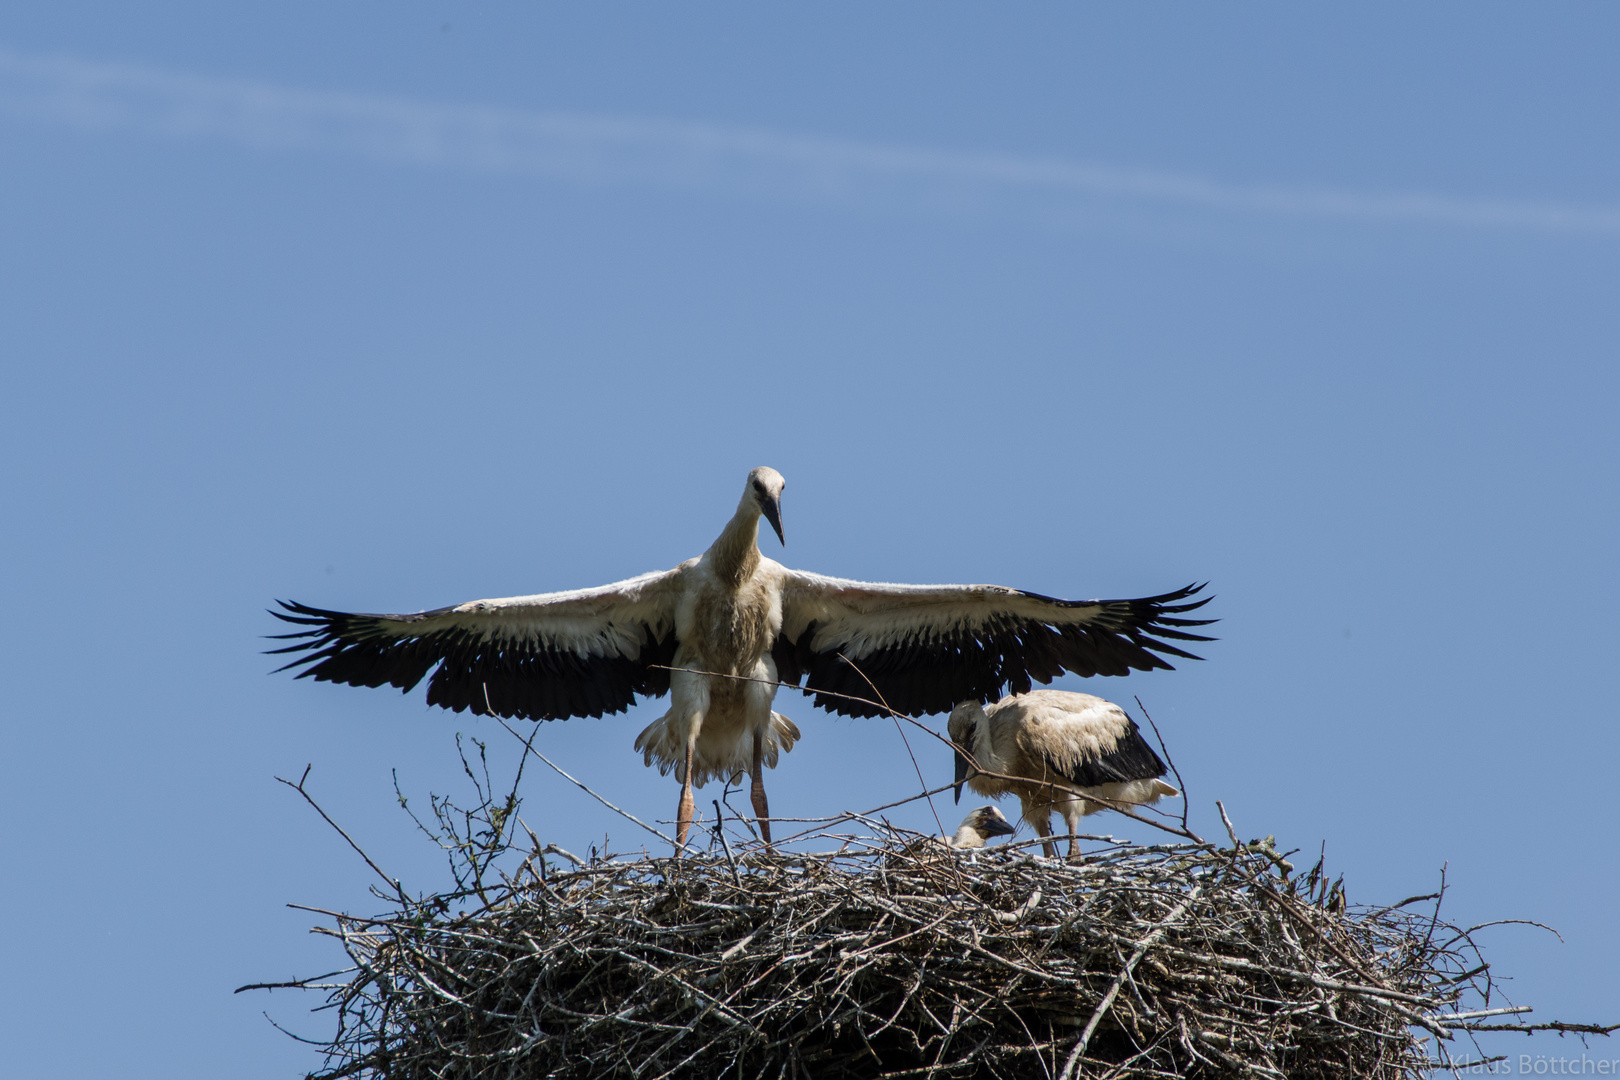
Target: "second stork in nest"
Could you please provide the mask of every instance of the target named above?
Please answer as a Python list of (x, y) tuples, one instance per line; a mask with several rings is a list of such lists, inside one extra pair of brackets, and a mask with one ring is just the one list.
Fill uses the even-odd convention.
[(956, 744), (955, 795), (959, 802), (964, 781), (977, 794), (997, 799), (1010, 792), (1020, 797), (1023, 817), (1042, 838), (1045, 855), (1055, 858), (1056, 848), (1050, 838), (1050, 816), (1056, 810), (1068, 824), (1070, 859), (1078, 857), (1078, 823), (1081, 817), (1117, 804), (1148, 805), (1180, 791), (1159, 779), (1167, 772), (1164, 763), (1143, 738), (1135, 722), (1116, 704), (1091, 695), (1053, 690), (1039, 690), (1005, 698), (987, 707), (974, 700), (959, 703), (948, 718), (949, 737)]

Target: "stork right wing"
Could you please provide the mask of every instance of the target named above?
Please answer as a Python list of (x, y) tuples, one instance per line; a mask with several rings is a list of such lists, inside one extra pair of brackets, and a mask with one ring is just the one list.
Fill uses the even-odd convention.
[(480, 601), (410, 615), (347, 614), (283, 601), (277, 618), (309, 629), (275, 636), (296, 642), (271, 652), (299, 654), (279, 671), (304, 665), (298, 676), (370, 688), (390, 684), (407, 692), (431, 672), (427, 703), (455, 710), (539, 720), (601, 715), (625, 710), (637, 695), (662, 696), (670, 687), (669, 665), (675, 653), (674, 612), (681, 577), (690, 563), (674, 570), (654, 573), (593, 589)]

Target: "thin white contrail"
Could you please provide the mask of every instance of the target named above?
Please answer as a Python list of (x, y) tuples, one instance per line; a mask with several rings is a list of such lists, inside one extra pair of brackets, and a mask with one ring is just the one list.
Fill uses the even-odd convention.
[(327, 150), (385, 160), (596, 183), (640, 183), (791, 197), (900, 200), (907, 204), (1014, 210), (1033, 205), (1047, 212), (1123, 200), (1268, 216), (1598, 233), (1620, 233), (1620, 208), (1513, 200), (1485, 200), (1416, 193), (1378, 194), (1321, 188), (1226, 184), (1200, 177), (992, 153), (961, 153), (782, 134), (760, 129), (654, 120), (435, 104), (382, 96), (303, 90), (258, 82), (200, 77), (146, 68), (0, 51), (0, 112), (87, 129), (145, 132), (169, 137), (222, 140), (264, 150)]

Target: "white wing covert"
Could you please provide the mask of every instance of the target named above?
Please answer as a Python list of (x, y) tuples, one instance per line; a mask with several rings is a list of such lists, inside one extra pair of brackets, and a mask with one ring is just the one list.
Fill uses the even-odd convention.
[[(1120, 705), (1093, 696), (1054, 691), (1039, 691), (1009, 700), (1013, 711), (1015, 739), (1025, 759), (1041, 764), (1040, 772), (1064, 777), (1084, 788), (1158, 778), (1166, 773), (1165, 763), (1145, 740), (1138, 726)], [(992, 718), (992, 724), (1008, 715), (1005, 701)]]
[(375, 688), (388, 683), (408, 692), (432, 671), (426, 701), (459, 712), (551, 720), (623, 712), (638, 695), (663, 696), (670, 687), (669, 665), (675, 653), (674, 608), (685, 564), (673, 570), (651, 573), (598, 588), (480, 601), (415, 614), (389, 615), (336, 612), (282, 600), (278, 618), (310, 629), (275, 636), (296, 642), (271, 652), (298, 655), (278, 671), (303, 666), (297, 677)]

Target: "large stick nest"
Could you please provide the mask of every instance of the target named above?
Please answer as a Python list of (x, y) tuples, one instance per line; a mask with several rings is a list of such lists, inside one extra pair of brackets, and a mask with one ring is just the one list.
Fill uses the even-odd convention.
[(1002, 848), (970, 856), (893, 836), (847, 842), (836, 855), (764, 855), (580, 859), (554, 847), (536, 850), (495, 885), (471, 878), (454, 895), (407, 900), (377, 919), (338, 915), (332, 928), (354, 965), (348, 982), (322, 984), (341, 1019), (320, 1077), (878, 1077), (1259, 1076), (1369, 1078), (1426, 1076), (1434, 1065), (1431, 1037), (1491, 1027), (1481, 1017), (1524, 1009), (1456, 1013), (1463, 994), (1489, 995), (1488, 977), (1467, 933), (1441, 922), (1434, 907), (1349, 908), (1320, 869), (1297, 875), (1268, 841), (1219, 849), (1207, 843), (1144, 847), (1117, 844), (1074, 865)]

